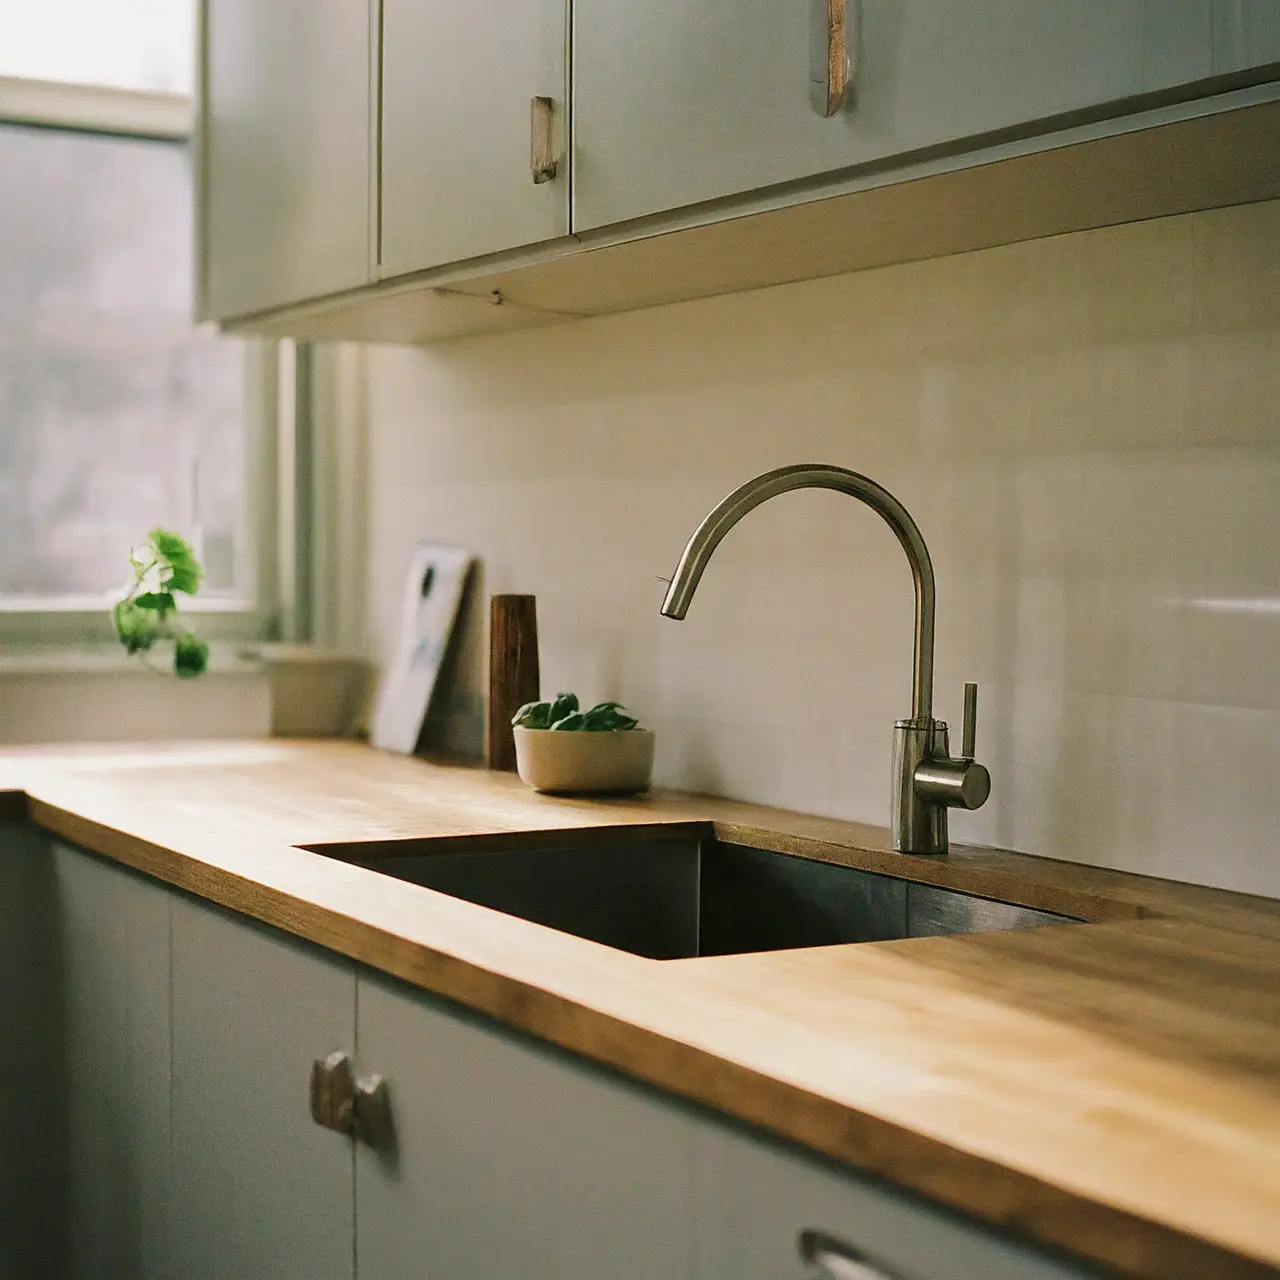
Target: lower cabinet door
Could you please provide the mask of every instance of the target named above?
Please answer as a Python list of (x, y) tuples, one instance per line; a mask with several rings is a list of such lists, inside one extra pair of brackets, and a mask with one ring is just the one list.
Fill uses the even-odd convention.
[[(992, 1230), (859, 1175), (727, 1124), (708, 1120), (700, 1134), (697, 1158), (697, 1199), (702, 1208), (698, 1221), (696, 1266), (700, 1280), (876, 1280), (1081, 1280), (1096, 1273), (1042, 1254), (1003, 1237)], [(808, 1235), (808, 1259), (801, 1242)]]
[(170, 894), (164, 887), (115, 863), (58, 843), (53, 847), (61, 940), (61, 968), (65, 994), (65, 1095), (67, 1138), (67, 1274), (70, 1280), (160, 1280), (167, 1275), (170, 1032), (169, 1003)]
[(175, 1280), (350, 1280), (354, 1276), (352, 1140), (311, 1121), (309, 1086), (312, 1062), (336, 1050), (351, 1051), (354, 1043), (355, 983), (352, 967), (343, 960), (205, 904), (175, 894), (172, 920), (171, 1273)]
[(61, 969), (53, 947), (58, 928), (54, 871), (45, 834), (24, 822), (0, 819), (0, 1078), (6, 1082), (8, 1095), (0, 1113), (0, 1276), (5, 1280), (45, 1280), (66, 1275), (63, 1132), (62, 1011)]
[(361, 1069), (385, 1076), (396, 1145), (382, 1151), (358, 1144), (356, 1186), (359, 1280), (680, 1280), (691, 1276), (693, 1119), (683, 1110), (605, 1072), (377, 976), (360, 975), (357, 1044)]

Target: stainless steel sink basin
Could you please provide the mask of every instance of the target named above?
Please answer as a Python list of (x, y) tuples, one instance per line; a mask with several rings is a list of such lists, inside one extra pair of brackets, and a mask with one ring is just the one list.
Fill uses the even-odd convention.
[(370, 845), (315, 845), (313, 851), (364, 865), (390, 876), (642, 956), (664, 960), (949, 934), (1023, 929), (1070, 921), (1068, 917), (842, 866), (693, 836), (655, 838), (641, 827), (595, 837), (589, 842), (541, 847), (500, 848), (489, 839), (465, 850), (432, 851), (432, 842), (407, 840)]

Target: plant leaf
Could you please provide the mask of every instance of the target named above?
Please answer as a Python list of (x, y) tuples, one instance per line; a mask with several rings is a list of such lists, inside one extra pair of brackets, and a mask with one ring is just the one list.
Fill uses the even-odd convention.
[(194, 555), (190, 544), (180, 535), (173, 531), (158, 527), (149, 532), (148, 540), (155, 553), (171, 561), (193, 559)]
[(585, 713), (583, 728), (589, 731), (615, 731), (631, 729), (637, 727), (638, 721), (626, 713), (623, 704), (613, 701), (598, 704)]
[(585, 717), (583, 713), (575, 712), (550, 725), (551, 729), (559, 731), (578, 731), (584, 728)]
[(135, 601), (127, 599), (117, 602), (112, 611), (113, 621), (117, 635), (129, 655), (150, 649), (161, 633), (160, 619), (152, 612), (139, 609)]
[(190, 565), (176, 564), (172, 565), (165, 585), (172, 591), (180, 591), (190, 595), (197, 594), (202, 575), (198, 566), (193, 561)]
[(550, 705), (550, 722), (553, 723), (579, 710), (579, 701), (575, 693), (569, 692), (562, 692), (557, 694), (554, 700)]
[(192, 595), (197, 593), (203, 572), (189, 543), (178, 534), (158, 527), (149, 534), (149, 541), (157, 557), (167, 563), (167, 569), (161, 568), (162, 585), (171, 591), (180, 591)]
[(174, 665), (175, 673), (178, 677), (187, 678), (198, 676), (206, 670), (209, 656), (209, 646), (204, 640), (192, 633), (183, 633), (175, 639)]
[(519, 709), (511, 721), (512, 725), (536, 729), (545, 729), (550, 727), (552, 722), (552, 704), (544, 701), (527, 703)]
[(176, 611), (176, 603), (171, 591), (157, 591), (155, 592), (144, 592), (134, 597), (132, 603), (138, 609), (155, 611), (161, 620)]

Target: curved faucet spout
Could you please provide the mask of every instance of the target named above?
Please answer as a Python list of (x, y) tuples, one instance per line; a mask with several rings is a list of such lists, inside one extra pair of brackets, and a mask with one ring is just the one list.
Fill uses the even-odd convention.
[(660, 611), (673, 619), (683, 619), (702, 575), (716, 547), (733, 526), (754, 507), (779, 494), (802, 488), (826, 488), (858, 499), (878, 513), (892, 529), (906, 553), (913, 575), (915, 595), (912, 720), (922, 726), (932, 721), (932, 695), (934, 656), (935, 581), (928, 550), (916, 523), (899, 501), (883, 487), (857, 472), (831, 465), (797, 464), (766, 472), (736, 489), (705, 518), (686, 545)]

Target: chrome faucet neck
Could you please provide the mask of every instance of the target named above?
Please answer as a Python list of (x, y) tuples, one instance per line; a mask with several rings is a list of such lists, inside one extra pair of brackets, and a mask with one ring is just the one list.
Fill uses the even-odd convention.
[(966, 686), (963, 755), (950, 757), (947, 726), (932, 717), (935, 585), (930, 555), (917, 525), (901, 503), (879, 484), (849, 469), (819, 464), (799, 464), (766, 472), (736, 489), (704, 519), (686, 545), (660, 611), (675, 620), (684, 618), (702, 575), (720, 541), (745, 514), (773, 496), (801, 488), (825, 488), (857, 498), (878, 513), (894, 531), (911, 565), (915, 594), (912, 718), (898, 722), (894, 731), (891, 814), (894, 849), (913, 854), (940, 854), (948, 852), (948, 808), (980, 808), (991, 789), (989, 772), (973, 758), (976, 717), (976, 686)]
[(768, 499), (793, 490), (808, 488), (829, 489), (858, 499), (880, 515), (895, 533), (907, 556), (914, 581), (915, 605), (912, 695), (912, 720), (923, 726), (932, 720), (934, 649), (935, 583), (931, 559), (919, 528), (902, 504), (880, 484), (852, 470), (825, 464), (795, 464), (764, 473), (733, 491), (704, 519), (686, 545), (660, 610), (666, 617), (684, 619), (702, 575), (720, 541), (744, 515)]

